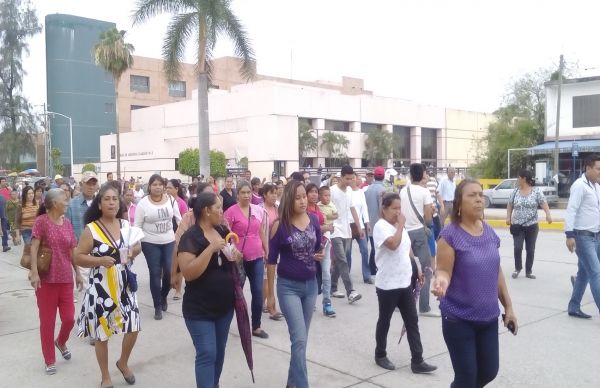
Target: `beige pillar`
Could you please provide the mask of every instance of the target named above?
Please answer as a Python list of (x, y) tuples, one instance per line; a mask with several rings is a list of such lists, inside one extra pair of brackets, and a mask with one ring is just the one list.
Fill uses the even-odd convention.
[(410, 159), (411, 163), (421, 163), (421, 151), (422, 147), (421, 140), (421, 127), (412, 127), (410, 130), (410, 142), (411, 152)]
[[(393, 151), (392, 152), (387, 161), (387, 163), (383, 163), (389, 168), (393, 167), (393, 156), (394, 158)], [(384, 130), (391, 134), (393, 134), (393, 125), (391, 124), (384, 124), (383, 127)], [(393, 139), (392, 142), (393, 144)]]
[(447, 133), (447, 129), (436, 129), (436, 145), (437, 163), (437, 167), (447, 166), (448, 164), (446, 152)]

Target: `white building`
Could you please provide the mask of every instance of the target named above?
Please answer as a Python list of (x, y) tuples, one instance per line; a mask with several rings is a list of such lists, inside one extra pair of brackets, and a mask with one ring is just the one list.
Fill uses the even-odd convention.
[[(232, 163), (246, 156), (253, 176), (270, 177), (274, 170), (285, 176), (299, 169), (298, 138), (299, 121), (306, 120), (317, 133), (320, 140), (325, 131), (335, 131), (348, 138), (347, 156), (351, 165), (361, 168), (366, 132), (375, 127), (380, 127), (399, 136), (401, 142), (400, 155), (392, 155), (395, 163), (425, 162), (440, 167), (448, 166), (465, 167), (476, 158), (481, 147), (480, 141), (487, 132), (488, 125), (494, 118), (492, 114), (462, 111), (420, 104), (400, 99), (374, 96), (367, 92), (350, 94), (324, 86), (302, 85), (282, 81), (262, 80), (257, 82), (231, 87), (230, 91), (211, 90), (209, 97), (210, 148), (221, 150)], [(121, 134), (121, 164), (123, 177), (140, 177), (144, 180), (156, 171), (171, 178), (190, 179), (180, 176), (175, 170), (176, 158), (183, 149), (198, 147), (197, 126), (197, 100), (194, 99), (132, 111), (131, 132)], [(116, 171), (115, 134), (101, 137), (101, 171)], [(333, 161), (322, 146), (318, 154), (306, 155), (313, 167), (332, 165)]]

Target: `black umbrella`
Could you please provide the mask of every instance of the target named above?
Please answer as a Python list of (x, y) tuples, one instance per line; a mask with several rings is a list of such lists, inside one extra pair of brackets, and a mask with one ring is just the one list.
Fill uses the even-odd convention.
[(231, 263), (232, 273), (234, 284), (235, 297), (234, 306), (239, 334), (240, 336), (241, 343), (252, 378), (253, 383), (255, 383), (253, 372), (252, 340), (252, 335), (250, 321), (246, 301), (244, 297), (240, 281), (240, 277), (236, 263)]

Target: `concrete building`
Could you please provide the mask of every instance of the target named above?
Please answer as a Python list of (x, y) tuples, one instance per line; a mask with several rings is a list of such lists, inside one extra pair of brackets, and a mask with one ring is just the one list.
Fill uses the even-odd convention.
[[(346, 137), (350, 143), (345, 152), (351, 165), (359, 168), (365, 164), (363, 160), (364, 142), (370, 129), (378, 127), (397, 134), (400, 139), (400, 153), (388, 161), (389, 166), (421, 161), (440, 167), (448, 166), (465, 167), (476, 157), (480, 146), (479, 141), (486, 134), (488, 125), (494, 118), (492, 114), (462, 111), (416, 103), (400, 99), (380, 97), (362, 89), (363, 80), (344, 78), (340, 84), (267, 79), (247, 84), (231, 85), (229, 90), (211, 90), (209, 97), (209, 109), (211, 149), (223, 151), (232, 165), (246, 156), (253, 175), (268, 178), (273, 171), (284, 176), (299, 168), (298, 139), (299, 122), (305, 121), (315, 130), (321, 143), (324, 132), (334, 132)], [(131, 131), (121, 136), (121, 156), (122, 174), (128, 178), (132, 176), (145, 179), (157, 171), (168, 177), (180, 177), (176, 170), (178, 154), (186, 148), (197, 148), (197, 97), (192, 93), (193, 99), (132, 111)], [(100, 143), (101, 171), (113, 171), (117, 167), (114, 152), (116, 135), (102, 136)], [(319, 151), (304, 156), (313, 167), (334, 165), (336, 161), (321, 147)]]

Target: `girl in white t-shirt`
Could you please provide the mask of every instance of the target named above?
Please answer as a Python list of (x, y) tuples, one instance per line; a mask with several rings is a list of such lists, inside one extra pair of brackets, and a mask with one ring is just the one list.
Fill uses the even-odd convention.
[(417, 311), (411, 281), (413, 274), (413, 266), (410, 255), (411, 243), (408, 233), (404, 227), (406, 220), (401, 211), (401, 202), (398, 193), (387, 193), (382, 200), (382, 217), (378, 220), (373, 229), (373, 238), (376, 252), (375, 259), (377, 270), (375, 284), (379, 307), (379, 316), (376, 327), (376, 337), (375, 360), (376, 364), (385, 369), (391, 370), (396, 369), (394, 365), (387, 357), (386, 349), (387, 339), (391, 318), (396, 307), (400, 310), (406, 329), (411, 355), (411, 370), (415, 373), (430, 373), (438, 368), (428, 364), (424, 360), (422, 355), (423, 351), (419, 332)]

